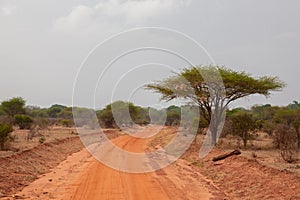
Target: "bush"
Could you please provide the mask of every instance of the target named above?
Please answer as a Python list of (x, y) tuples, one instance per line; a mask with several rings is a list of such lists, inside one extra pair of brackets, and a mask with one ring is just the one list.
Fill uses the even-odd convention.
[(37, 118), (34, 120), (34, 124), (39, 127), (39, 128), (43, 130), (48, 128), (48, 127), (50, 123), (49, 119), (43, 118)]
[(246, 148), (248, 140), (253, 139), (254, 137), (253, 132), (256, 128), (256, 122), (251, 114), (244, 112), (240, 112), (230, 117), (231, 118), (231, 122), (230, 126), (231, 128), (231, 132), (235, 135), (239, 136), (243, 142), (244, 147)]
[(70, 127), (74, 124), (72, 120), (64, 119), (62, 119), (61, 122), (62, 126), (69, 127)]
[(295, 130), (286, 125), (279, 125), (276, 130), (274, 136), (274, 141), (277, 146), (280, 150), (280, 154), (283, 159), (285, 161), (290, 163), (295, 161), (297, 156), (297, 136)]
[(26, 115), (19, 114), (15, 114), (17, 115), (14, 115), (14, 123), (17, 124), (20, 128), (21, 129), (30, 129), (30, 128), (33, 123), (33, 119), (30, 117)]
[(22, 98), (20, 97), (16, 97), (9, 100), (5, 101), (4, 100), (1, 104), (1, 109), (4, 113), (12, 118), (14, 115), (19, 114), (23, 114), (27, 111), (25, 109), (25, 105), (26, 101)]
[(6, 124), (4, 125), (5, 124), (0, 124), (0, 150), (3, 150), (4, 149), (4, 145), (11, 137), (10, 133), (14, 130), (13, 129), (11, 125)]

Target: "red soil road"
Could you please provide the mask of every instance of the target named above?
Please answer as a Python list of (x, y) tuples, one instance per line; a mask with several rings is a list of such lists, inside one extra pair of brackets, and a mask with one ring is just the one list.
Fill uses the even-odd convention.
[[(149, 199), (160, 200), (170, 199), (175, 200), (190, 200), (221, 199), (217, 197), (225, 197), (223, 193), (216, 188), (212, 183), (195, 170), (185, 161), (180, 159), (166, 168), (150, 173), (142, 173), (138, 174), (121, 172), (108, 167), (102, 164), (90, 155), (85, 148), (84, 149), (71, 155), (48, 173), (44, 174), (17, 193), (0, 199), (7, 200), (21, 199), (34, 200), (91, 200), (95, 199), (99, 200), (118, 200), (122, 199), (139, 200), (145, 200)], [(148, 142), (153, 138), (145, 139), (140, 139), (125, 135), (112, 140), (111, 141), (123, 149), (134, 152), (143, 152), (146, 148)], [(151, 126), (139, 131), (135, 134), (147, 135), (155, 133), (161, 128)], [(166, 128), (163, 130), (169, 132), (174, 132), (173, 128)], [(46, 154), (50, 157), (55, 156), (55, 154)], [(136, 164), (132, 162), (129, 164)]]
[[(169, 191), (173, 183), (168, 179), (163, 181), (157, 172), (143, 173), (137, 174), (121, 172), (108, 167), (98, 161), (94, 160), (84, 171), (78, 180), (74, 184), (75, 188), (71, 195), (67, 195), (64, 199), (82, 200), (83, 199), (94, 200), (92, 199), (111, 200), (134, 199), (141, 200), (153, 199), (157, 200), (184, 199), (188, 197), (179, 195), (180, 194), (184, 194), (187, 192), (181, 191), (185, 187), (179, 188), (173, 187), (173, 191)], [(113, 143), (128, 151), (135, 152), (143, 152), (149, 139), (142, 139), (125, 135), (127, 136), (122, 136), (113, 140)], [(137, 134), (147, 135), (153, 133), (153, 131), (158, 131), (158, 127), (150, 127), (138, 132)], [(209, 199), (211, 196), (205, 188), (198, 188), (198, 193), (202, 190), (203, 192), (200, 197), (202, 199)], [(199, 199), (199, 195), (195, 198)]]

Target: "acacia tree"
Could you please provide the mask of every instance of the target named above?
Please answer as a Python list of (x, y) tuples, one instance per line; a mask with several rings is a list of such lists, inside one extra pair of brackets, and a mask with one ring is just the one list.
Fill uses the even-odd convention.
[[(224, 67), (216, 66), (191, 66), (193, 67), (186, 68), (181, 72), (164, 80), (151, 84), (146, 85), (145, 88), (161, 94), (162, 95), (161, 100), (169, 101), (176, 98), (184, 98), (199, 106), (202, 115), (210, 124), (209, 130), (212, 137), (212, 145), (216, 144), (217, 137), (220, 133), (219, 126), (223, 119), (224, 114), (228, 105), (238, 99), (254, 94), (260, 94), (266, 96), (270, 95), (270, 91), (277, 91), (281, 89), (285, 86), (285, 83), (281, 81), (276, 77), (266, 76), (255, 78), (249, 74), (232, 70)], [(221, 77), (221, 83), (218, 77)]]

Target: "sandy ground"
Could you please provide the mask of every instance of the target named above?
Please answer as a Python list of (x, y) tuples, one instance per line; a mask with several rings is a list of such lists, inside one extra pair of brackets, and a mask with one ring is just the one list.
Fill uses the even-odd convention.
[[(212, 184), (199, 173), (195, 172), (182, 160), (166, 168), (155, 172), (136, 174), (122, 172), (109, 168), (93, 158), (85, 149), (74, 154), (55, 168), (49, 173), (44, 175), (39, 179), (35, 181), (20, 192), (14, 195), (15, 198), (30, 199), (87, 199), (91, 200), (96, 199), (107, 199), (114, 200), (127, 199), (157, 199), (161, 200), (170, 199), (201, 199), (211, 199), (213, 195), (210, 190), (216, 191)], [(129, 151), (136, 152), (141, 152), (146, 149), (146, 145), (149, 139), (141, 139), (125, 135), (114, 139), (113, 143)], [(141, 131), (144, 133), (156, 131), (154, 126)], [(217, 195), (222, 192), (213, 192)]]

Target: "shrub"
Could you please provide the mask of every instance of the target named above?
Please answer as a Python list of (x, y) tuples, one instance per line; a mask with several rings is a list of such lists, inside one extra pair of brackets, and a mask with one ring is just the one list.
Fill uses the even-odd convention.
[(11, 137), (10, 133), (14, 130), (13, 129), (11, 125), (5, 124), (0, 124), (0, 150), (3, 150), (4, 149), (4, 145)]
[(274, 136), (275, 134), (275, 136), (274, 140), (277, 146), (279, 147), (281, 156), (285, 161), (290, 163), (295, 161), (296, 160), (297, 152), (297, 136), (295, 130), (286, 125), (279, 125), (276, 130)]
[(24, 114), (26, 112), (25, 109), (25, 105), (26, 101), (22, 98), (20, 97), (16, 97), (9, 100), (5, 101), (4, 100), (1, 104), (1, 109), (4, 113), (12, 118), (14, 115), (19, 114)]
[(252, 115), (245, 112), (240, 112), (236, 114), (235, 113), (232, 117), (231, 115), (231, 132), (235, 135), (239, 136), (243, 142), (244, 147), (248, 146), (247, 145), (248, 140), (253, 139), (253, 132), (256, 128), (256, 122), (252, 116)]
[(15, 114), (17, 115), (14, 115), (14, 123), (17, 124), (20, 128), (21, 129), (30, 129), (30, 128), (33, 123), (33, 119), (30, 117), (26, 115), (19, 114)]
[(70, 127), (74, 124), (72, 120), (64, 119), (62, 119), (61, 122), (62, 125), (66, 127)]

